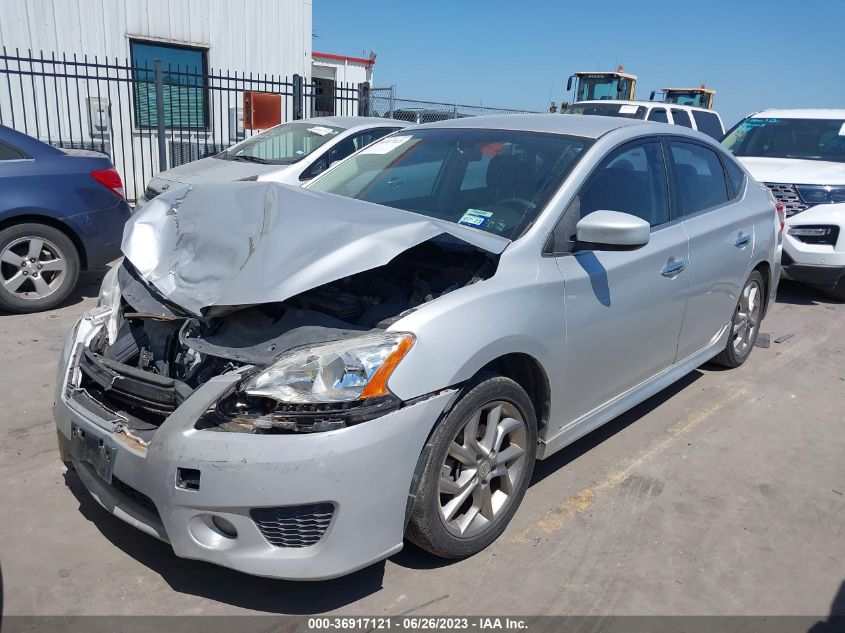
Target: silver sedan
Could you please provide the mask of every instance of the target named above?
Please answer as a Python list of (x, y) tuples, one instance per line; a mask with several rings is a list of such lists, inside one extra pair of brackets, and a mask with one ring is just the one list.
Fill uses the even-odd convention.
[(441, 122), (407, 129), (375, 142), (319, 176), (304, 190), (260, 181), (198, 185), (161, 194), (130, 220), (123, 241), (124, 263), (105, 278), (98, 307), (84, 316), (70, 334), (63, 353), (54, 410), (62, 455), (103, 507), (142, 531), (169, 542), (178, 556), (205, 560), (253, 574), (298, 579), (328, 578), (350, 572), (398, 552), (406, 537), (439, 557), (467, 557), (495, 541), (518, 509), (538, 459), (544, 459), (710, 360), (736, 368), (748, 358), (778, 284), (782, 225), (771, 195), (711, 138), (683, 127), (605, 117), (518, 115)]

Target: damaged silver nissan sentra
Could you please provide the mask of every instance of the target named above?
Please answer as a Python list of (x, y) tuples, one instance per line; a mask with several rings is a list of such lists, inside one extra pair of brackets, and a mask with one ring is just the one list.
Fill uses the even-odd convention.
[(171, 544), (176, 554), (266, 576), (313, 580), (345, 574), (399, 551), (404, 536), (439, 556), (472, 555), (498, 538), (517, 510), (537, 459), (543, 459), (711, 359), (735, 368), (747, 359), (778, 281), (780, 229), (773, 198), (710, 138), (685, 128), (615, 118), (518, 115), (442, 122), (399, 132), (369, 146), (314, 180), (307, 190), (256, 182), (198, 185), (161, 194), (130, 220), (123, 241), (124, 262), (105, 276), (98, 306), (84, 315), (67, 338), (59, 369), (55, 409), (61, 454), (101, 506), (132, 525)]

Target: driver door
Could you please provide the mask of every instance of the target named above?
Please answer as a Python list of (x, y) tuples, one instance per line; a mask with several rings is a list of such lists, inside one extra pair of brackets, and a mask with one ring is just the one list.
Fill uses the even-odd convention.
[[(556, 262), (564, 279), (566, 348), (562, 358), (564, 384), (555, 386), (562, 392), (560, 419), (572, 426), (580, 418), (671, 366), (674, 362), (689, 289), (689, 247), (685, 230), (679, 222), (670, 222), (668, 189), (662, 149), (658, 140), (627, 144), (613, 151), (590, 177), (564, 213), (554, 235)], [(648, 221), (652, 227), (649, 243), (634, 250), (576, 250), (572, 239), (578, 219), (598, 210), (613, 210), (632, 214)]]

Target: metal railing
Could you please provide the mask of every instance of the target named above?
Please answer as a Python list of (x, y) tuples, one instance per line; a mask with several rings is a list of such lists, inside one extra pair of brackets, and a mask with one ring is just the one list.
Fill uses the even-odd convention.
[(243, 93), (248, 91), (277, 94), (281, 102), (281, 121), (320, 115), (366, 115), (369, 104), (368, 86), (364, 84), (333, 83), (328, 86), (309, 82), (299, 74), (291, 77), (164, 65), (158, 61), (151, 67), (113, 58), (73, 56), (15, 51), (11, 53), (4, 47), (0, 56), (0, 123), (58, 147), (91, 149), (109, 155), (123, 178), (128, 201), (133, 202), (142, 195), (147, 181), (157, 173), (190, 161), (216, 154), (259, 131), (243, 125)]
[(370, 104), (369, 108), (371, 116), (379, 116), (418, 123), (425, 123), (443, 120), (483, 115), (502, 114), (530, 113), (534, 111), (523, 109), (514, 109), (465, 104), (401, 98), (396, 97), (393, 87), (374, 87), (369, 90), (370, 98)]

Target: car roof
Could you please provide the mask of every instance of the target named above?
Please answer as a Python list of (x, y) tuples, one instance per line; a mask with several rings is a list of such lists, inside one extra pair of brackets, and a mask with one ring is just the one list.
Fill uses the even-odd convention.
[(749, 116), (748, 118), (785, 118), (808, 119), (845, 119), (845, 109), (767, 109)]
[(702, 107), (656, 101), (642, 100), (586, 100), (573, 103), (572, 106), (584, 104), (607, 104), (634, 105), (648, 107), (668, 107), (717, 113), (713, 110)]
[(597, 138), (613, 130), (633, 125), (660, 125), (639, 120), (614, 117), (592, 116), (588, 117), (555, 113), (543, 113), (539, 114), (519, 114), (487, 115), (440, 121), (415, 126), (414, 129), (442, 128), (484, 129), (499, 129), (564, 134), (592, 138)]
[(375, 117), (351, 116), (328, 116), (324, 117), (314, 117), (300, 120), (307, 123), (319, 124), (349, 129), (357, 127), (405, 127), (409, 124), (404, 121)]

